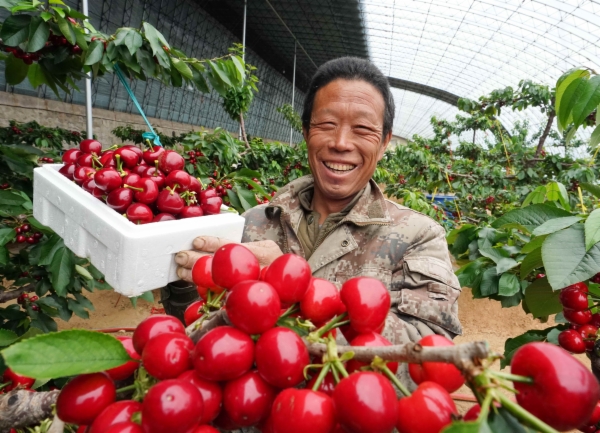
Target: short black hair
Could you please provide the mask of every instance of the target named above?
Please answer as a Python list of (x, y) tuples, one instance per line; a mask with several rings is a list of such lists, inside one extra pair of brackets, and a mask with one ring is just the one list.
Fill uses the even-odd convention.
[(367, 60), (356, 57), (341, 57), (327, 62), (321, 65), (315, 73), (311, 81), (308, 92), (305, 98), (302, 116), (302, 126), (308, 131), (310, 127), (310, 121), (315, 97), (318, 90), (336, 79), (355, 80), (359, 80), (364, 81), (374, 86), (380, 93), (383, 98), (385, 104), (383, 130), (383, 139), (392, 129), (395, 112), (395, 106), (394, 101), (387, 78), (383, 74), (377, 67)]

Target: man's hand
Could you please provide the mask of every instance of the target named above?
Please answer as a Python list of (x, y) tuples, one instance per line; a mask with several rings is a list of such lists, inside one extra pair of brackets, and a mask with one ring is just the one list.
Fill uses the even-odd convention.
[[(192, 273), (191, 271), (196, 260), (205, 255), (211, 255), (224, 245), (233, 242), (229, 240), (211, 236), (201, 236), (194, 239), (193, 244), (194, 250), (184, 251), (179, 252), (175, 257), (175, 261), (178, 265), (177, 272), (178, 277), (185, 281), (192, 282)], [(257, 258), (261, 267), (268, 266), (277, 258), (283, 254), (281, 250), (277, 244), (270, 240), (245, 243), (243, 245), (251, 251)]]

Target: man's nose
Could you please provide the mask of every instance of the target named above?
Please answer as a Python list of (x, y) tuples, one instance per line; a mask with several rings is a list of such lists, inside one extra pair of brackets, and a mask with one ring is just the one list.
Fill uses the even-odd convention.
[(352, 133), (351, 128), (345, 127), (340, 127), (336, 129), (334, 139), (330, 143), (330, 148), (339, 152), (344, 152), (353, 150), (354, 148)]

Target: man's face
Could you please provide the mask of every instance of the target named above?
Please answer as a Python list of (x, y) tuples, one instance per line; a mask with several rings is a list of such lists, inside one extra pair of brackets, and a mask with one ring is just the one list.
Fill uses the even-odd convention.
[(342, 200), (351, 198), (364, 187), (375, 171), (377, 163), (382, 157), (392, 134), (382, 137), (385, 103), (380, 93), (373, 85), (361, 80), (353, 80), (337, 79), (318, 90), (315, 97), (309, 129), (304, 134), (308, 149), (309, 164), (315, 179), (315, 187), (323, 198), (330, 200)]

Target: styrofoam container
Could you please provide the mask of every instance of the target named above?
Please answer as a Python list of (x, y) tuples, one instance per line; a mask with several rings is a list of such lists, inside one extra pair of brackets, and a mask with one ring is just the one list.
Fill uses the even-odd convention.
[(105, 279), (117, 292), (130, 297), (158, 288), (178, 279), (174, 257), (177, 252), (191, 249), (193, 239), (200, 235), (216, 236), (237, 242), (241, 240), (244, 224), (244, 218), (234, 213), (226, 212), (216, 215), (139, 225), (134, 224), (58, 172), (62, 164), (48, 164), (34, 170), (34, 217), (41, 223), (51, 228), (64, 239), (65, 245), (80, 257), (87, 257), (95, 267), (105, 274)]

